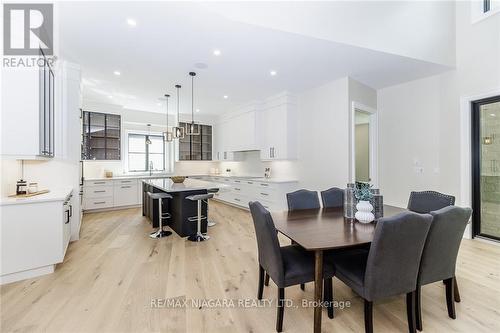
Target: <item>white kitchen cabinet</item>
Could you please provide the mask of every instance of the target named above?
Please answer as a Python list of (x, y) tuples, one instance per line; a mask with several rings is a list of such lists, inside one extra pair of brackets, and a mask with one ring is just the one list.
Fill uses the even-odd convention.
[(1, 284), (8, 283), (54, 272), (55, 264), (63, 262), (70, 237), (71, 229), (71, 220), (74, 215), (74, 210), (71, 205), (72, 190), (67, 190), (58, 198), (45, 200), (43, 196), (48, 197), (56, 195), (55, 191), (40, 197), (2, 205), (2, 222), (0, 248), (1, 257), (0, 274)]
[(142, 200), (142, 184), (140, 180), (135, 178), (125, 178), (121, 179), (88, 180), (84, 181), (83, 196), (83, 200), (84, 210), (92, 210), (99, 209), (131, 206), (140, 205)]
[(2, 68), (2, 101), (1, 142), (2, 142), (0, 154), (6, 158), (27, 159), (45, 159), (54, 157), (56, 128), (58, 126), (55, 111), (59, 106), (59, 100), (55, 93), (57, 88), (55, 69), (47, 65), (42, 67), (24, 68)]
[(263, 104), (262, 109), (259, 115), (260, 133), (260, 142), (261, 160), (284, 160), (297, 158), (297, 137), (298, 133), (297, 112), (294, 99), (289, 95), (285, 93), (269, 99)]
[(114, 180), (113, 200), (114, 198), (113, 205), (115, 207), (126, 206), (139, 204), (138, 191), (138, 179), (129, 179), (125, 180)]
[(275, 182), (263, 179), (257, 179), (219, 176), (204, 176), (199, 179), (216, 183), (220, 183), (225, 185), (214, 195), (214, 199), (226, 203), (247, 209), (249, 201), (258, 201), (262, 203), (267, 210), (274, 211), (282, 211), (287, 210), (286, 193), (294, 191), (298, 189), (298, 182), (291, 180), (289, 181)]

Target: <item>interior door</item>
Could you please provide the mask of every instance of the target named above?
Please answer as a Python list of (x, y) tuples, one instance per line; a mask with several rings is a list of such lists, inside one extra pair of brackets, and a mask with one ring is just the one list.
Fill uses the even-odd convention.
[(473, 103), (472, 126), (472, 178), (473, 206), (473, 232), (474, 236), (480, 236), (496, 240), (500, 240), (500, 96), (479, 101)]

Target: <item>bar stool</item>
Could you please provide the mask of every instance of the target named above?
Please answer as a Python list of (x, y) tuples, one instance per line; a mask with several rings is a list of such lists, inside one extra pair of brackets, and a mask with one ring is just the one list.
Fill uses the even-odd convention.
[[(207, 192), (216, 195), (214, 194), (219, 192), (219, 188), (211, 188), (207, 189)], [(210, 227), (211, 227), (217, 224), (216, 222), (212, 220), (208, 220), (207, 222), (207, 226)], [(210, 206), (207, 206), (207, 217), (208, 215), (208, 207)], [(208, 205), (208, 202), (207, 203)]]
[(196, 234), (189, 236), (188, 240), (195, 242), (200, 242), (211, 238), (207, 235), (203, 235), (201, 231), (201, 221), (207, 219), (207, 216), (202, 215), (202, 201), (208, 202), (207, 200), (215, 196), (211, 193), (206, 194), (200, 194), (188, 196), (187, 195), (186, 200), (197, 201), (197, 216), (187, 218), (189, 222), (197, 221), (197, 230)]
[[(148, 236), (154, 238), (161, 238), (169, 236), (173, 233), (170, 231), (163, 230), (163, 220), (170, 219), (172, 215), (168, 212), (163, 210), (163, 203), (164, 199), (173, 199), (172, 195), (163, 192), (155, 193), (147, 192), (148, 196), (153, 200), (159, 200), (158, 206), (159, 208), (158, 212), (159, 220), (159, 229)], [(167, 206), (165, 210), (168, 210), (168, 206)]]

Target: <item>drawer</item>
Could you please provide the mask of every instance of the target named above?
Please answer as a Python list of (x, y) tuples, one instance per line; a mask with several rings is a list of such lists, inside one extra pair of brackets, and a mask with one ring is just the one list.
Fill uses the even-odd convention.
[(113, 196), (113, 186), (93, 186), (91, 187), (84, 187), (84, 198), (100, 198), (104, 197)]
[(129, 185), (137, 185), (138, 181), (137, 179), (121, 179), (119, 180), (114, 180), (114, 186)]
[(103, 198), (84, 198), (83, 202), (84, 206), (84, 209), (87, 210), (105, 208), (113, 207), (113, 197), (105, 197)]
[(118, 185), (114, 187), (114, 206), (122, 206), (135, 205), (139, 204), (138, 192), (138, 188), (137, 184), (128, 185), (124, 184), (122, 185)]
[(84, 186), (108, 186), (113, 185), (113, 180), (94, 180), (90, 181), (84, 181)]

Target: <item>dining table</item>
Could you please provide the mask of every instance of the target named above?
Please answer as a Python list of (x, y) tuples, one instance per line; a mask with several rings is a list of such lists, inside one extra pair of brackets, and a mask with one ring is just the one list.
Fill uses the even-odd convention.
[[(344, 217), (344, 211), (342, 207), (336, 208), (303, 209), (291, 211), (277, 212), (273, 212), (272, 215), (276, 229), (281, 233), (308, 251), (314, 252), (315, 262), (314, 297), (315, 302), (314, 313), (314, 333), (321, 333), (323, 280), (323, 255), (324, 251), (336, 249), (344, 249), (372, 243), (374, 232), (377, 221), (369, 223), (362, 223), (354, 219)], [(388, 205), (384, 205), (383, 208), (384, 217), (390, 217), (406, 210), (402, 208)]]

